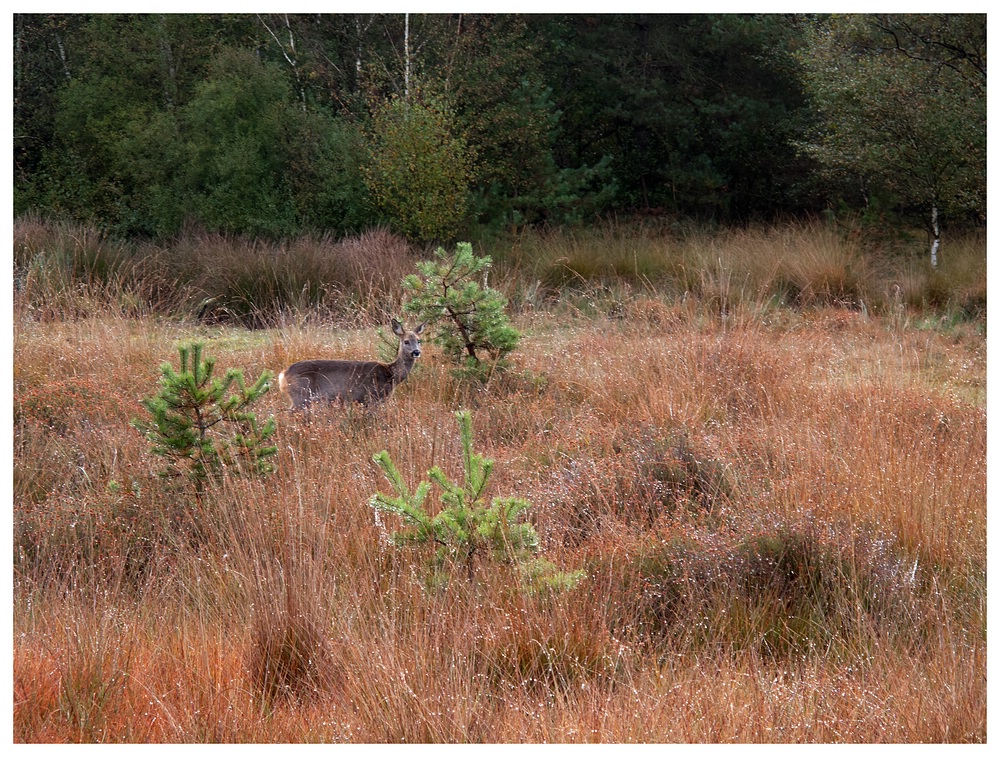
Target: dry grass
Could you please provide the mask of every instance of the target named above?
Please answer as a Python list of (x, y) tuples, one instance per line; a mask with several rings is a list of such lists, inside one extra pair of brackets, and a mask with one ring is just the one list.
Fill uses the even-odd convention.
[(861, 229), (848, 225), (842, 228), (818, 222), (708, 232), (657, 225), (608, 225), (594, 229), (559, 229), (543, 234), (531, 233), (493, 252), (494, 256), (520, 285), (515, 293), (515, 304), (526, 308), (543, 301), (549, 308), (555, 299), (576, 312), (611, 314), (638, 296), (694, 298), (701, 307), (722, 313), (770, 310), (776, 305), (796, 308), (832, 306), (905, 319), (923, 315), (926, 309), (959, 311), (971, 318), (986, 316), (984, 235), (972, 234), (948, 241), (948, 255), (933, 271), (920, 244), (909, 245), (903, 251), (866, 241)]
[(92, 227), (65, 223), (48, 223), (31, 216), (17, 219), (14, 225), (14, 277), (19, 309), (36, 321), (95, 316), (111, 311), (131, 316), (171, 313), (197, 318), (202, 323), (236, 322), (258, 328), (300, 318), (366, 325), (387, 319), (400, 297), (402, 277), (412, 271), (414, 256), (405, 240), (379, 228), (350, 239), (302, 236), (276, 246), (242, 238), (194, 231), (167, 245), (122, 242), (105, 236)]
[[(85, 317), (37, 318), (37, 309), (14, 302), (14, 739), (18, 742), (899, 742), (986, 741), (986, 477), (985, 338), (968, 323), (920, 323), (830, 306), (778, 308), (748, 296), (721, 311), (709, 302), (666, 297), (644, 284), (607, 315), (575, 314), (557, 302), (522, 310), (517, 323), (526, 335), (512, 371), (485, 384), (461, 382), (432, 347), (386, 405), (372, 412), (332, 412), (307, 424), (270, 393), (257, 415), (278, 414), (278, 469), (262, 481), (225, 475), (197, 511), (192, 498), (161, 486), (144, 440), (127, 425), (181, 339), (207, 338), (209, 354), (251, 376), (308, 356), (374, 357), (377, 341), (372, 329), (338, 329), (310, 318), (290, 319), (283, 329), (253, 330), (130, 317), (104, 305)], [(386, 448), (412, 483), (434, 464), (456, 474), (461, 464), (453, 410), (472, 409), (478, 450), (495, 459), (494, 494), (526, 496), (547, 560), (588, 573), (577, 589), (544, 597), (525, 593), (504, 565), (440, 586), (428, 580), (425, 552), (390, 546), (365, 501), (384, 484), (370, 456)]]
[(220, 322), (234, 319), (251, 326), (270, 325), (292, 313), (310, 313), (324, 319), (368, 323), (385, 319), (400, 295), (400, 283), (404, 275), (411, 272), (413, 260), (405, 240), (384, 230), (372, 230), (354, 239), (336, 240), (329, 237), (299, 237), (279, 246), (212, 234), (194, 236), (172, 245), (164, 253), (200, 295), (199, 306), (201, 319)]

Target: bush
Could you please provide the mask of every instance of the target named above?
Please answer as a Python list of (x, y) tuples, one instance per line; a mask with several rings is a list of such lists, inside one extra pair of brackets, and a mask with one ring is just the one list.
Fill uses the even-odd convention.
[(268, 236), (283, 236), (299, 230), (291, 189), (287, 180), (295, 135), (303, 128), (301, 112), (292, 104), (291, 91), (280, 70), (272, 64), (263, 64), (250, 52), (224, 49), (213, 62), (209, 76), (197, 86), (194, 98), (183, 108), (181, 121), (183, 132), (188, 135), (185, 151), (184, 187), (191, 195), (191, 210), (209, 229)]
[(912, 608), (919, 581), (916, 564), (907, 558), (897, 542), (883, 533), (808, 520), (786, 523), (774, 522), (742, 535), (695, 528), (662, 540), (647, 540), (623, 560), (617, 555), (613, 563), (599, 557), (587, 567), (597, 584), (613, 575), (622, 602), (614, 616), (621, 631), (657, 646), (683, 639), (686, 644), (711, 645), (723, 639), (735, 649), (750, 649), (767, 657), (784, 658), (810, 650), (825, 649), (828, 655), (864, 642), (872, 632), (903, 640), (919, 634)]

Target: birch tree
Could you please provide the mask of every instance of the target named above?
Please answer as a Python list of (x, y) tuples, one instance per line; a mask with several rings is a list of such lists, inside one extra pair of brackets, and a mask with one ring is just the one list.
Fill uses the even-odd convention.
[(893, 193), (901, 204), (921, 213), (929, 233), (931, 266), (938, 265), (941, 237), (941, 218), (946, 214), (972, 214), (985, 217), (986, 177), (986, 16), (966, 15), (849, 15), (832, 17), (815, 25), (803, 55), (806, 84), (822, 123), (804, 149), (820, 161), (829, 171)]

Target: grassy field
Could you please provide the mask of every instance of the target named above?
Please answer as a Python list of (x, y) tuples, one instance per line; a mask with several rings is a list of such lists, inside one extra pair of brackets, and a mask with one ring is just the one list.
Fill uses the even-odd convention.
[[(177, 362), (177, 344), (201, 338), (220, 368), (240, 367), (250, 379), (307, 357), (374, 358), (377, 325), (399, 311), (399, 282), (414, 254), (382, 231), (348, 242), (302, 240), (279, 248), (219, 238), (189, 239), (167, 248), (129, 249), (82, 230), (30, 221), (15, 226), (13, 500), (13, 730), (15, 742), (981, 742), (986, 740), (986, 420), (985, 241), (961, 240), (935, 273), (911, 257), (818, 225), (680, 237), (649, 229), (530, 235), (497, 249), (491, 284), (506, 292), (523, 339), (508, 371), (483, 381), (460, 378), (432, 345), (388, 402), (373, 411), (330, 409), (307, 422), (270, 391), (256, 410), (278, 420), (276, 471), (263, 479), (225, 473), (200, 500), (155, 476), (161, 463), (129, 421), (143, 413), (139, 400), (156, 392), (161, 362)], [(528, 498), (544, 559), (587, 575), (574, 589), (547, 593), (527, 592), (507, 564), (481, 561), (472, 580), (432, 574), (429, 549), (394, 546), (366, 501), (387, 487), (371, 456), (385, 448), (411, 484), (435, 464), (457, 476), (462, 457), (454, 412), (462, 407), (473, 414), (477, 450), (496, 461), (491, 491)]]

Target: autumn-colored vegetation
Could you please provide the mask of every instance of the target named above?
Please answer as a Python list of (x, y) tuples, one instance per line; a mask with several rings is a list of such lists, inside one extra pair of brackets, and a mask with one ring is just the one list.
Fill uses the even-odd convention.
[[(413, 373), (381, 407), (293, 414), (273, 390), (255, 407), (258, 417), (277, 416), (275, 471), (259, 478), (231, 471), (206, 481), (202, 496), (156, 475), (162, 463), (131, 423), (184, 340), (201, 339), (219, 366), (256, 376), (308, 357), (374, 358), (377, 326), (402, 313), (402, 280), (422, 255), (385, 231), (347, 240), (301, 238), (279, 247), (196, 233), (159, 247), (114, 242), (90, 229), (27, 218), (15, 223), (13, 330), (13, 735), (16, 742), (735, 742), (981, 742), (986, 740), (986, 444), (985, 241), (954, 240), (934, 272), (919, 258), (834, 227), (806, 225), (707, 234), (642, 227), (536, 233), (495, 244), (489, 285), (504, 291), (522, 338), (503, 372), (464, 374), (429, 339)], [(494, 461), (489, 496), (523, 498), (539, 543), (537, 558), (585, 575), (574, 587), (532, 591), (508, 563), (483, 554), (472, 579), (433, 563), (434, 544), (398, 546), (388, 537), (400, 525), (368, 504), (387, 485), (371, 456), (386, 449), (405, 481), (418, 482), (434, 465), (458, 479), (463, 457), (454, 412), (471, 411), (477, 451)]]

